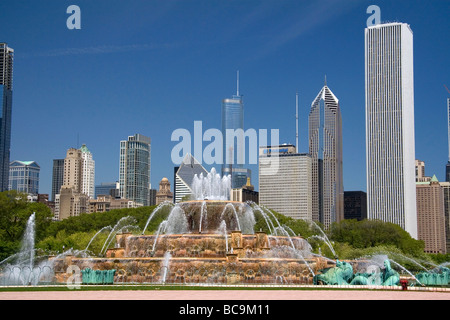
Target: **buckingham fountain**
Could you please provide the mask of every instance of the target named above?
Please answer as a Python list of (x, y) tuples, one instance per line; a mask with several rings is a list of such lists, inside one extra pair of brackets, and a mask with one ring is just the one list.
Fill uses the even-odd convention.
[[(389, 259), (382, 257), (378, 264), (375, 260), (341, 261), (314, 254), (308, 241), (280, 223), (272, 211), (255, 203), (229, 201), (231, 182), (228, 176), (220, 177), (213, 168), (206, 176), (195, 176), (193, 180), (193, 200), (173, 204), (168, 202), (158, 205), (149, 216), (144, 229), (137, 234), (128, 231), (135, 228), (132, 217), (124, 217), (113, 227), (105, 227), (97, 233), (110, 231), (99, 256), (92, 256), (87, 249), (79, 251), (69, 250), (57, 256), (34, 262), (34, 236), (33, 232), (34, 214), (30, 217), (25, 234), (21, 252), (0, 264), (0, 285), (33, 285), (45, 283), (68, 283), (77, 277), (84, 284), (113, 284), (138, 283), (161, 284), (211, 284), (232, 285), (243, 284), (338, 285), (398, 285), (401, 277), (391, 266)], [(147, 227), (158, 212), (169, 207), (168, 214), (153, 234), (146, 234)], [(257, 217), (266, 223), (265, 232), (255, 230)], [(327, 242), (334, 253), (332, 247), (322, 230), (317, 237)], [(445, 275), (441, 276), (448, 285), (449, 271), (445, 269)], [(421, 279), (432, 278), (422, 274)]]

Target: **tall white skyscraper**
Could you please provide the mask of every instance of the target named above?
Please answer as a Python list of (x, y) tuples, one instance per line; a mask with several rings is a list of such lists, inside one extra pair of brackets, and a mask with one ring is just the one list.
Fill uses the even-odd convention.
[(94, 198), (95, 192), (95, 162), (91, 153), (84, 143), (80, 149), (82, 160), (81, 164), (82, 168), (81, 170), (82, 174), (82, 178), (81, 193), (85, 194), (91, 198)]
[(365, 28), (365, 69), (366, 123), (366, 155), (367, 195), (368, 219), (376, 219), (397, 224), (417, 239), (416, 187), (415, 182), (415, 146), (414, 123), (414, 84), (413, 61), (413, 34), (408, 24), (402, 23), (386, 23)]

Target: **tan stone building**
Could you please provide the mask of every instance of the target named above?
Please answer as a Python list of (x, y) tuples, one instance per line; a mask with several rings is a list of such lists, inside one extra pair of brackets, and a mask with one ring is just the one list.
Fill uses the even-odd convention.
[(116, 199), (109, 195), (101, 195), (94, 199), (89, 200), (89, 204), (88, 211), (89, 213), (100, 212), (107, 212), (111, 210), (117, 209), (142, 207), (143, 205), (131, 200), (127, 199)]
[(62, 220), (74, 216), (78, 216), (82, 213), (87, 212), (88, 204), (88, 196), (78, 192), (75, 192), (72, 187), (63, 185), (60, 190), (60, 194), (55, 195), (55, 207), (54, 220)]
[(173, 200), (173, 194), (170, 190), (170, 183), (168, 179), (164, 177), (161, 181), (159, 185), (159, 190), (156, 194), (156, 203), (157, 205), (165, 201), (169, 201), (172, 202)]
[(425, 252), (430, 253), (446, 253), (446, 235), (445, 222), (444, 191), (435, 175), (433, 176), (429, 182), (416, 182), (417, 215), (418, 239), (425, 241)]

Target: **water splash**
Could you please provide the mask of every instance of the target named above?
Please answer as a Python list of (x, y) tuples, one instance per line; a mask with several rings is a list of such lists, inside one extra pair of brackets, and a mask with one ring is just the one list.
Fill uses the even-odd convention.
[(195, 174), (193, 180), (192, 184), (193, 196), (195, 200), (229, 200), (231, 188), (231, 178), (229, 175), (221, 177), (217, 172), (215, 168), (212, 168), (210, 172), (205, 176), (201, 172), (200, 175)]
[(165, 201), (161, 203), (152, 211), (152, 212), (147, 220), (142, 232), (143, 235), (147, 229), (148, 226), (151, 221), (157, 212), (158, 212), (163, 208), (167, 206), (174, 206), (173, 202)]

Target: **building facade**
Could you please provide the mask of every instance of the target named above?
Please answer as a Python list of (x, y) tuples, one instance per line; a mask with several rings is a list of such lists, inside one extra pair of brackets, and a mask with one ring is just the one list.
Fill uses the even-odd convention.
[(140, 134), (136, 134), (128, 137), (128, 140), (120, 141), (119, 185), (119, 193), (121, 198), (132, 200), (147, 207), (148, 203), (150, 179), (151, 157), (151, 139)]
[(413, 44), (413, 34), (409, 26), (404, 23), (386, 23), (365, 28), (365, 71), (366, 127), (366, 163), (368, 214), (368, 219), (377, 219), (399, 225), (413, 237), (417, 239), (417, 226), (415, 172), (414, 101)]
[(445, 214), (444, 191), (435, 175), (429, 182), (417, 182), (416, 187), (418, 234), (418, 239), (424, 241), (425, 245), (425, 252), (430, 253), (437, 253), (446, 254), (446, 235)]
[(72, 188), (74, 192), (81, 193), (82, 179), (82, 159), (81, 150), (75, 148), (71, 148), (67, 150), (66, 157), (64, 160), (64, 169), (63, 182), (63, 186), (70, 187)]
[(230, 201), (247, 202), (253, 202), (257, 204), (259, 204), (259, 192), (255, 191), (253, 185), (251, 185), (250, 178), (247, 179), (247, 184), (241, 188), (237, 188), (231, 189), (230, 194)]
[(32, 195), (39, 195), (39, 182), (40, 166), (34, 161), (20, 161), (16, 160), (11, 162), (9, 168), (9, 190), (15, 190)]
[(51, 201), (55, 201), (55, 198), (56, 194), (59, 194), (61, 186), (63, 185), (64, 177), (64, 159), (54, 159), (53, 161), (52, 176), (52, 188)]
[(362, 191), (344, 191), (344, 219), (355, 219), (359, 221), (367, 219), (367, 194)]
[(334, 222), (338, 222), (344, 219), (344, 199), (343, 176), (343, 151), (342, 120), (339, 101), (326, 84), (312, 103), (309, 115), (309, 151), (312, 161), (312, 217), (314, 221), (319, 221), (327, 228)]
[(60, 190), (60, 193), (55, 196), (55, 205), (54, 220), (61, 220), (66, 219), (70, 217), (78, 216), (82, 213), (88, 212), (89, 197), (81, 193), (77, 192), (70, 186), (63, 185)]
[(259, 147), (259, 203), (277, 212), (296, 219), (312, 220), (312, 177), (311, 173), (312, 165), (312, 157), (308, 154), (296, 153), (296, 147), (292, 145), (282, 145), (278, 146)]
[(95, 198), (96, 198), (101, 195), (109, 195), (113, 197), (114, 198), (118, 198), (119, 196), (119, 183), (117, 182), (107, 182), (105, 183), (101, 183), (100, 185), (96, 185), (95, 188)]
[(450, 182), (445, 181), (447, 182), (440, 182), (440, 184), (443, 190), (444, 198), (444, 214), (446, 242), (446, 249), (447, 253), (450, 253)]
[[(246, 184), (248, 176), (251, 178), (251, 170), (244, 168), (245, 158), (244, 122), (244, 107), (243, 98), (239, 92), (239, 81), (238, 83), (237, 93), (230, 98), (224, 99), (222, 101), (222, 134), (224, 139), (223, 148), (223, 155), (222, 176), (231, 175), (232, 184), (232, 188), (240, 188)], [(230, 131), (234, 135), (229, 135)]]
[(179, 167), (174, 167), (174, 179), (175, 183), (174, 192), (174, 202), (177, 203), (183, 200), (190, 199), (193, 193), (192, 186), (193, 180), (195, 175), (200, 176), (202, 173), (204, 177), (208, 174), (207, 170), (190, 154), (187, 154), (183, 160)]
[(12, 103), (13, 89), (13, 68), (14, 50), (5, 43), (0, 43), (0, 95), (1, 99), (0, 110), (0, 183), (0, 192), (8, 190), (9, 182), (10, 148), (11, 140)]
[(95, 198), (95, 162), (93, 159), (93, 155), (84, 143), (80, 149), (82, 161), (81, 164), (82, 177), (81, 192), (86, 195), (90, 198)]
[(160, 182), (158, 191), (156, 194), (156, 205), (166, 201), (173, 202), (173, 194), (171, 191), (170, 187), (171, 187), (170, 183), (168, 179), (164, 177)]

